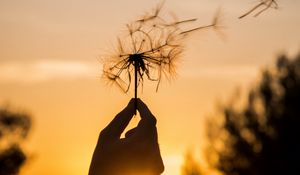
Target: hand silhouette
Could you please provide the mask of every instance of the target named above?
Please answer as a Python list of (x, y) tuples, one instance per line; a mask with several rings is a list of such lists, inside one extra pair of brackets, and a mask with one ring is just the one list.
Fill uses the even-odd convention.
[(135, 100), (131, 99), (127, 106), (110, 122), (108, 126), (101, 131), (93, 156), (89, 171), (89, 175), (159, 175), (164, 171), (164, 167), (159, 148), (157, 136), (156, 119), (145, 104), (139, 99), (137, 99), (137, 109), (140, 113), (141, 119), (136, 127), (130, 130), (125, 134), (125, 138), (119, 138), (134, 115), (135, 111)]

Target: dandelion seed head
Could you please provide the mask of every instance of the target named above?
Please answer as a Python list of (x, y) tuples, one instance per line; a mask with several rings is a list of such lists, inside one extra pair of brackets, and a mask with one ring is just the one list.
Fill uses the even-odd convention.
[(103, 75), (111, 84), (115, 84), (125, 92), (128, 92), (131, 84), (132, 77), (136, 73), (137, 83), (143, 85), (144, 77), (151, 81), (155, 81), (157, 84), (157, 91), (162, 78), (171, 79), (176, 76), (176, 63), (183, 51), (183, 41), (190, 32), (217, 25), (217, 19), (215, 18), (212, 24), (202, 27), (190, 28), (187, 30), (182, 30), (182, 25), (190, 24), (196, 21), (196, 18), (180, 21), (176, 19), (171, 21), (163, 17), (161, 12), (163, 3), (157, 6), (153, 11), (147, 13), (137, 20), (127, 24), (125, 34), (117, 38), (116, 52), (108, 56), (107, 57), (103, 65)]

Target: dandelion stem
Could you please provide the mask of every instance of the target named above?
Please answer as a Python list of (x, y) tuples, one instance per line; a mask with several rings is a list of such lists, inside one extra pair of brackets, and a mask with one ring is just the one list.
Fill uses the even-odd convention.
[(134, 61), (134, 67), (135, 71), (134, 69), (135, 73), (135, 110), (134, 115), (136, 115), (137, 105), (137, 89), (138, 83), (137, 85), (138, 79), (138, 62), (136, 61)]

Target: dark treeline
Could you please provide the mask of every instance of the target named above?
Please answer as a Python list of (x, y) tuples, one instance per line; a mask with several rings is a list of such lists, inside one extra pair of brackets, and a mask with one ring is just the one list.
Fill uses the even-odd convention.
[[(207, 123), (207, 134), (209, 145), (206, 150), (207, 159), (211, 166), (226, 175), (267, 175), (298, 174), (300, 171), (299, 161), (300, 163), (300, 139), (299, 135), (300, 131), (300, 54), (293, 59), (289, 59), (284, 55), (278, 57), (275, 66), (267, 70), (263, 71), (261, 80), (257, 84), (246, 96), (246, 104), (242, 107), (238, 100), (235, 101), (222, 107), (222, 124), (218, 126), (217, 122), (210, 120)], [(200, 165), (196, 168), (191, 168), (191, 166), (185, 165), (185, 167), (190, 167), (191, 171), (185, 170), (183, 174), (187, 175), (204, 174)], [(190, 162), (190, 158), (187, 158), (186, 165)], [(198, 169), (198, 173), (193, 171)], [(237, 108), (237, 104), (241, 106)]]

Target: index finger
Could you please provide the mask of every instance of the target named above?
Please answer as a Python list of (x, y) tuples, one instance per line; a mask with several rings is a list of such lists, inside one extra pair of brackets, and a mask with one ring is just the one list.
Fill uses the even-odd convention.
[(134, 114), (135, 109), (134, 106), (134, 99), (131, 99), (127, 106), (119, 113), (116, 116), (101, 132), (102, 136), (109, 137), (110, 137), (114, 139), (119, 139), (120, 136), (127, 126), (132, 118)]

